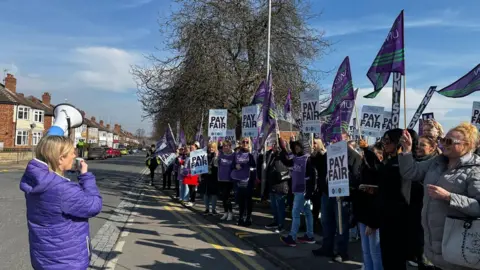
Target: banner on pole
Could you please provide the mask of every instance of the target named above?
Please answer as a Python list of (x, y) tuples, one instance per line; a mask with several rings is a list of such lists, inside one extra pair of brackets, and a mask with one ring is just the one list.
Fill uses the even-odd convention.
[(260, 106), (258, 105), (253, 105), (251, 106), (243, 107), (242, 110), (242, 136), (247, 137), (258, 137), (258, 134), (260, 125), (258, 119), (261, 123), (260, 110)]
[(427, 106), (431, 98), (436, 91), (436, 86), (431, 86), (428, 90), (426, 94), (416, 111), (411, 121), (408, 126), (408, 129), (413, 129), (422, 115), (423, 112)]
[(392, 101), (392, 112), (391, 116), (392, 122), (392, 128), (399, 128), (400, 114), (401, 91), (402, 91), (401, 87), (401, 83), (402, 77), (401, 73), (395, 72), (393, 74)]
[(349, 179), (348, 158), (347, 141), (341, 141), (336, 143), (328, 145), (327, 148), (328, 167), (327, 174), (329, 194), (329, 197), (336, 197), (349, 196)]
[(226, 136), (227, 126), (227, 117), (228, 113), (227, 110), (223, 109), (210, 109), (209, 111), (208, 132), (208, 136), (217, 138), (220, 137), (224, 137)]
[[(372, 106), (363, 106), (362, 111), (360, 122), (361, 131), (363, 136), (374, 137), (374, 138), (382, 136), (382, 128), (384, 113), (384, 107)], [(392, 127), (393, 125), (393, 120), (394, 116), (392, 114)]]
[(320, 96), (318, 91), (310, 91), (301, 93), (301, 115), (302, 131), (305, 133), (321, 133), (321, 118), (320, 114), (321, 110), (320, 105)]
[(209, 169), (208, 166), (208, 162), (207, 153), (204, 149), (200, 149), (194, 151), (190, 153), (190, 158), (189, 156), (190, 162), (189, 161), (190, 167), (190, 174), (193, 175), (198, 175), (208, 173)]

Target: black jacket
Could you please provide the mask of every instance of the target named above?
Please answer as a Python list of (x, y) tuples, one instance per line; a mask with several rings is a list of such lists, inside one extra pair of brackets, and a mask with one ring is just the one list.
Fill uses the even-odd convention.
[(269, 150), (266, 154), (267, 161), (266, 172), (267, 180), (270, 191), (281, 194), (285, 194), (285, 195), (289, 193), (289, 181), (291, 181), (290, 173), (288, 167), (285, 166), (281, 160), (280, 153)]
[(209, 172), (206, 174), (202, 174), (201, 177), (201, 181), (199, 185), (199, 193), (209, 195), (217, 195), (218, 193), (218, 167), (213, 165), (215, 158), (215, 154), (213, 153), (208, 153), (207, 158), (208, 156)]
[[(360, 178), (360, 172), (362, 161), (361, 155), (349, 147), (347, 147), (348, 160), (349, 178), (349, 184), (351, 192), (352, 188), (359, 185), (358, 182)], [(322, 189), (323, 194), (328, 195), (328, 185), (327, 172), (328, 152), (326, 152), (324, 160), (320, 159), (315, 162), (323, 162), (324, 166), (316, 164), (316, 166), (325, 171), (319, 171), (318, 174), (319, 179), (318, 181), (319, 185)], [(344, 198), (347, 199), (347, 197)]]
[(327, 183), (325, 180), (327, 169), (327, 162), (326, 153), (322, 153), (318, 152), (316, 153), (311, 155), (311, 160), (316, 172), (316, 177), (315, 179), (316, 183), (315, 192), (318, 193), (328, 193), (328, 188)]

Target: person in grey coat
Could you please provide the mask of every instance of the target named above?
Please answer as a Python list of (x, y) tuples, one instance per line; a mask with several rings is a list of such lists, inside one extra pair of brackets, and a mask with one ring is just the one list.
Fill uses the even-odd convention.
[(471, 217), (480, 217), (480, 157), (473, 153), (478, 139), (478, 129), (470, 123), (463, 123), (449, 131), (445, 137), (441, 140), (444, 150), (443, 154), (426, 161), (415, 162), (411, 153), (412, 141), (408, 132), (404, 132), (401, 140), (403, 152), (399, 157), (399, 168), (404, 181), (422, 181), (425, 186), (425, 192), (422, 213), (422, 222), (425, 232), (424, 236), (425, 240), (424, 252), (426, 256), (437, 268), (445, 270), (463, 270), (474, 269), (451, 264), (445, 261), (442, 255), (442, 242), (446, 216)]

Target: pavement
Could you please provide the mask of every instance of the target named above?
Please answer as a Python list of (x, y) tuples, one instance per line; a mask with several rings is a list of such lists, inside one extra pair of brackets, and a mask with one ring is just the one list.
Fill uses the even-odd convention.
[[(103, 209), (101, 214), (90, 220), (90, 231), (93, 249), (90, 269), (183, 269), (203, 268), (208, 269), (341, 269), (359, 269), (361, 265), (360, 242), (350, 243), (351, 261), (342, 264), (333, 262), (329, 259), (314, 257), (310, 251), (320, 246), (304, 244), (293, 248), (285, 246), (279, 239), (280, 235), (264, 228), (272, 219), (268, 206), (258, 203), (254, 207), (253, 226), (247, 228), (235, 226), (233, 222), (220, 221), (220, 216), (203, 216), (203, 200), (198, 199), (195, 207), (187, 208), (172, 198), (173, 190), (162, 191), (145, 184), (146, 173), (143, 155), (134, 155), (100, 161), (88, 161), (89, 169), (97, 176), (97, 184), (103, 197)], [(31, 269), (28, 248), (28, 232), (26, 224), (24, 195), (17, 187), (24, 170), (16, 170), (0, 173), (0, 269)], [(159, 175), (155, 182), (156, 188), (161, 183)], [(317, 234), (315, 239), (321, 244), (321, 235)], [(72, 180), (76, 180), (76, 175), (69, 175)]]

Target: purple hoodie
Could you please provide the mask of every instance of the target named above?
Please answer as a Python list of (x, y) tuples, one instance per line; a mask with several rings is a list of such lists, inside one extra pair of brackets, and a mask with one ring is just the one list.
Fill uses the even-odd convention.
[(28, 225), (31, 263), (34, 269), (62, 270), (66, 269), (77, 270), (88, 269), (90, 256), (90, 247), (88, 218), (96, 216), (102, 210), (102, 199), (96, 184), (95, 176), (91, 173), (86, 173), (79, 176), (79, 185), (49, 170), (47, 164), (34, 158), (28, 165), (20, 183), (20, 189), (25, 193)]

